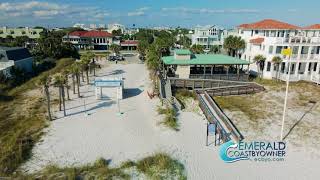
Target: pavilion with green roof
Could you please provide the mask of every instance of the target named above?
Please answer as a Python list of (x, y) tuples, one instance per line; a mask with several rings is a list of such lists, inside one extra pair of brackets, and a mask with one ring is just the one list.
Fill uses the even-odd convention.
[(167, 75), (186, 79), (191, 78), (216, 79), (222, 79), (221, 76), (223, 79), (238, 80), (247, 80), (248, 74), (244, 72), (243, 68), (246, 64), (248, 67), (250, 62), (233, 57), (220, 54), (192, 54), (190, 50), (184, 49), (176, 49), (173, 56), (167, 56), (162, 58), (163, 63), (166, 68)]

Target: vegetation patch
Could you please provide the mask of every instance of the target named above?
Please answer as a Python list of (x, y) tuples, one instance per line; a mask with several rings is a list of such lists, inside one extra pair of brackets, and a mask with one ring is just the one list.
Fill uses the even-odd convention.
[(182, 164), (178, 161), (165, 154), (161, 153), (142, 159), (136, 163), (136, 164), (138, 171), (146, 175), (151, 179), (158, 180), (173, 179), (177, 179), (182, 180), (187, 179), (186, 177), (184, 165)]
[(78, 167), (64, 167), (64, 168), (53, 165), (48, 166), (40, 172), (28, 175), (24, 174), (18, 174), (14, 176), (15, 178), (34, 179), (66, 179), (70, 180), (83, 179), (119, 179), (123, 180), (130, 179), (134, 179), (131, 173), (128, 173), (130, 169), (137, 172), (135, 174), (146, 177), (149, 179), (159, 180), (166, 179), (173, 179), (182, 180), (186, 179), (186, 174), (185, 169), (183, 164), (178, 161), (163, 153), (158, 153), (151, 156), (141, 159), (136, 162), (132, 161), (127, 161), (123, 163), (118, 167), (113, 168), (109, 166), (109, 161), (103, 158), (100, 158), (93, 163)]
[(197, 98), (196, 94), (192, 91), (190, 91), (186, 89), (178, 89), (175, 93), (175, 97), (182, 103), (185, 108), (186, 106), (186, 100), (190, 98), (192, 98), (194, 100), (198, 99)]
[(157, 110), (158, 112), (158, 114), (163, 115), (165, 116), (163, 121), (159, 124), (162, 124), (176, 131), (180, 130), (179, 129), (179, 126), (177, 117), (176, 117), (177, 115), (176, 110), (171, 107), (167, 106), (164, 108), (159, 106)]
[(30, 156), (30, 153), (33, 146), (40, 138), (42, 134), (42, 129), (47, 126), (46, 115), (46, 110), (43, 96), (37, 93), (33, 95), (28, 93), (34, 90), (37, 90), (36, 82), (43, 76), (48, 73), (53, 74), (59, 72), (64, 68), (73, 63), (72, 58), (58, 60), (56, 67), (45, 73), (43, 73), (36, 77), (31, 79), (22, 85), (8, 91), (5, 95), (13, 98), (11, 100), (5, 101), (0, 100), (0, 166), (0, 176), (5, 176), (9, 175), (16, 170), (16, 168)]
[(231, 111), (240, 111), (244, 113), (247, 117), (249, 117), (252, 122), (254, 122), (258, 123), (257, 119), (262, 119), (266, 118), (270, 115), (265, 106), (266, 103), (259, 95), (255, 94), (256, 95), (240, 96), (224, 96), (214, 97), (214, 98), (222, 109), (227, 109)]

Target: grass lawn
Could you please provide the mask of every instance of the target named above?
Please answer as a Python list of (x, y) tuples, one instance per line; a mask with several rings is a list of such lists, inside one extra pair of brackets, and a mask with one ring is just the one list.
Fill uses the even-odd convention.
[[(9, 175), (16, 170), (16, 168), (30, 156), (30, 153), (33, 146), (39, 139), (42, 134), (42, 129), (48, 125), (46, 115), (46, 108), (45, 101), (42, 94), (32, 92), (38, 88), (36, 84), (43, 74), (40, 75), (31, 79), (22, 85), (7, 92), (6, 96), (11, 98), (8, 100), (0, 100), (0, 166), (0, 176), (4, 176)], [(60, 71), (64, 68), (73, 63), (73, 59), (60, 59), (57, 64), (56, 67), (48, 71), (49, 74), (54, 74)]]

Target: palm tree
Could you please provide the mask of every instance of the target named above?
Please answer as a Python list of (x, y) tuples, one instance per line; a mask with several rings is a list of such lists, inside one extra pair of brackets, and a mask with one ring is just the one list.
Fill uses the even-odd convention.
[(220, 49), (219, 45), (214, 45), (210, 48), (210, 52), (213, 52), (215, 54), (220, 53)]
[(191, 46), (190, 51), (194, 53), (195, 54), (200, 54), (204, 53), (204, 49), (202, 45), (199, 45), (195, 44)]
[(70, 100), (69, 89), (70, 89), (69, 82), (69, 78), (70, 70), (68, 69), (66, 69), (62, 71), (62, 73), (65, 79), (65, 85), (67, 92), (66, 90), (67, 94), (67, 99)]
[(76, 79), (77, 89), (77, 93), (79, 98), (81, 97), (80, 94), (80, 80), (81, 64), (79, 62), (75, 62), (71, 67), (72, 71), (73, 74)]
[(75, 89), (75, 83), (76, 85), (75, 78), (75, 73), (73, 67), (71, 66), (69, 70), (70, 70), (71, 75), (72, 79), (72, 84), (73, 94), (76, 94)]
[(231, 35), (227, 37), (224, 41), (223, 47), (227, 50), (229, 55), (235, 57), (237, 56), (240, 57), (239, 51), (245, 48), (245, 41), (239, 36), (233, 36)]
[(47, 109), (49, 120), (52, 121), (51, 111), (50, 102), (50, 94), (49, 89), (51, 81), (51, 76), (50, 78), (49, 74), (45, 74), (41, 76), (38, 82), (38, 85), (42, 87), (42, 91), (44, 92), (44, 95), (47, 101)]
[(280, 56), (276, 56), (272, 58), (272, 62), (276, 67), (277, 72), (276, 74), (276, 78), (278, 81), (280, 69), (280, 65), (282, 61), (282, 58)]
[(122, 47), (116, 44), (111, 44), (110, 46), (110, 50), (116, 54), (118, 54), (120, 52), (121, 48)]
[(63, 106), (64, 116), (66, 116), (65, 99), (65, 94), (64, 87), (66, 82), (65, 77), (63, 74), (59, 73), (55, 74), (53, 78), (54, 80), (54, 86), (58, 87), (59, 91), (59, 108), (60, 112), (62, 110), (61, 107), (61, 103)]
[(263, 78), (263, 72), (265, 63), (266, 57), (265, 57), (262, 55), (256, 55), (253, 60), (254, 60), (254, 61), (257, 65), (258, 69), (258, 73), (260, 76), (260, 78)]
[(92, 53), (93, 54), (89, 53), (88, 53), (83, 55), (82, 55), (80, 59), (81, 61), (81, 65), (82, 71), (85, 71), (86, 72), (86, 76), (87, 84), (89, 84), (89, 67), (91, 59), (95, 58), (94, 57), (94, 54)]

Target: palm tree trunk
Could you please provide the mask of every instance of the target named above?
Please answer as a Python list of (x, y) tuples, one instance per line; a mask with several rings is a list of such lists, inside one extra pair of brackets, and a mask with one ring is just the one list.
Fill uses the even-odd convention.
[(86, 73), (87, 84), (89, 84), (89, 72), (87, 70)]
[(47, 101), (47, 109), (48, 113), (49, 121), (52, 121), (51, 111), (50, 102), (50, 95), (48, 87), (45, 86), (44, 88), (45, 94)]
[(84, 75), (82, 70), (81, 72), (82, 82), (84, 82)]
[(75, 94), (75, 76), (76, 75), (72, 74), (72, 80), (73, 90), (73, 94)]
[(79, 74), (80, 73), (76, 74), (77, 88), (78, 97), (80, 98), (80, 79)]
[(65, 103), (65, 91), (63, 85), (61, 89), (62, 91), (62, 99), (64, 114), (64, 116), (66, 116), (66, 112)]
[(70, 100), (69, 89), (70, 88), (67, 83), (66, 87), (67, 97), (68, 100)]
[(59, 111), (63, 110), (62, 109), (62, 105), (61, 107), (62, 103), (62, 97), (61, 86), (59, 86)]

